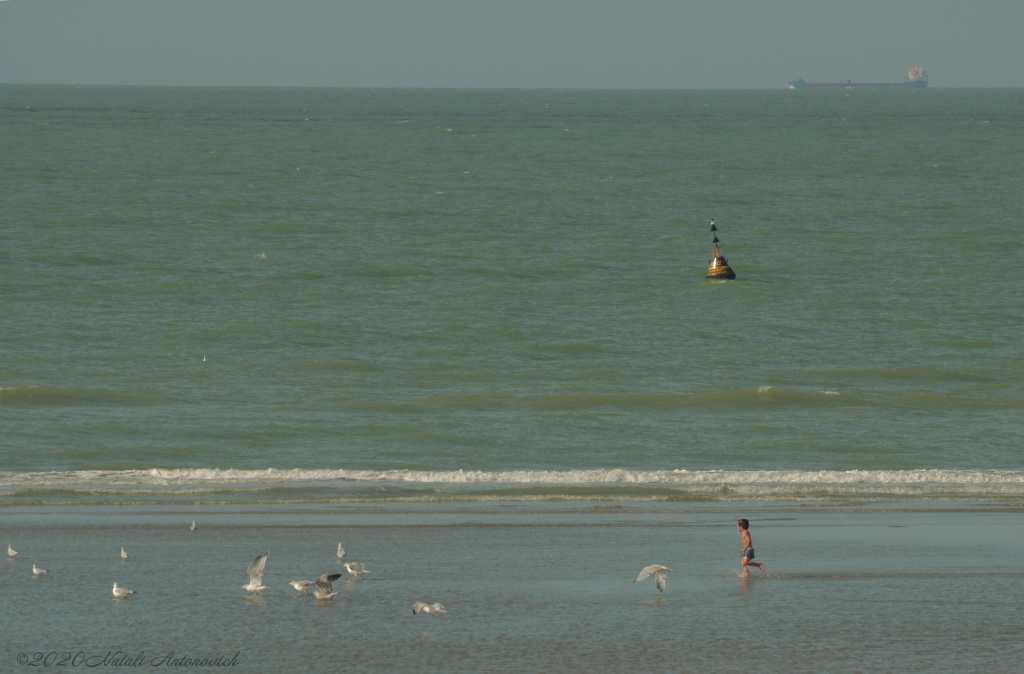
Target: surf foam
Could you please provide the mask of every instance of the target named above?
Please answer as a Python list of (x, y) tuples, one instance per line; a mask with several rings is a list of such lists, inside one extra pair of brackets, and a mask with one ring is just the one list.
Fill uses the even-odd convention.
[(741, 471), (721, 470), (672, 470), (638, 471), (617, 468), (555, 471), (522, 470), (504, 471), (456, 470), (452, 471), (308, 469), (279, 469), (253, 470), (198, 468), (137, 470), (0, 473), (0, 487), (99, 485), (124, 486), (249, 485), (283, 485), (323, 481), (445, 484), (585, 486), (590, 485), (727, 485), (737, 488), (745, 486), (767, 487), (793, 485), (818, 486), (858, 486), (863, 489), (898, 485), (911, 486), (943, 485), (1020, 487), (1024, 492), (1024, 471), (919, 469), (886, 471), (854, 470), (845, 471), (829, 470), (811, 471), (789, 470)]

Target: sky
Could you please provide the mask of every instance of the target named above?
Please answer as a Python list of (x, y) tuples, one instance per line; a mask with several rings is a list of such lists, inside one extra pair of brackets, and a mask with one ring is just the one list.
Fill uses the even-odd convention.
[(785, 88), (788, 80), (900, 82), (914, 65), (927, 69), (930, 87), (1024, 87), (1024, 0), (577, 0), (0, 0), (0, 83), (463, 88)]

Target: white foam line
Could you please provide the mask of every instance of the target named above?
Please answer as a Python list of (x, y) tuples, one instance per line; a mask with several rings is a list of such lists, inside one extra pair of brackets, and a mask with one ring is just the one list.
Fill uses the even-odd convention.
[(295, 483), (333, 481), (470, 485), (547, 485), (570, 486), (603, 485), (725, 485), (730, 487), (783, 485), (858, 486), (867, 491), (873, 486), (948, 485), (1024, 486), (1024, 471), (919, 470), (875, 471), (860, 470), (844, 471), (825, 470), (819, 471), (738, 471), (718, 470), (696, 471), (681, 470), (637, 471), (618, 469), (551, 471), (509, 471), (315, 470), (293, 469), (241, 470), (203, 469), (152, 469), (148, 470), (0, 473), (0, 487), (50, 487), (86, 485), (109, 486), (287, 485)]

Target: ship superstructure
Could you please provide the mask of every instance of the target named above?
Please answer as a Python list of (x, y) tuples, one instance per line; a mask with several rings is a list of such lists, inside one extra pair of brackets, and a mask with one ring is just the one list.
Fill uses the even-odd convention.
[(802, 79), (788, 82), (789, 89), (832, 88), (926, 88), (928, 84), (927, 74), (923, 68), (910, 68), (906, 79), (901, 83), (855, 83), (849, 80), (845, 83), (808, 83)]

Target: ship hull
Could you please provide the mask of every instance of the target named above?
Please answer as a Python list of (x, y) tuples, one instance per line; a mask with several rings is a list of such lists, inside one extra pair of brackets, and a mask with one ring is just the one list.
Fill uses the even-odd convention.
[(808, 83), (802, 80), (791, 81), (787, 83), (791, 89), (844, 88), (842, 89), (856, 88), (927, 88), (927, 80), (910, 80), (900, 83), (855, 83), (851, 82), (843, 83)]

